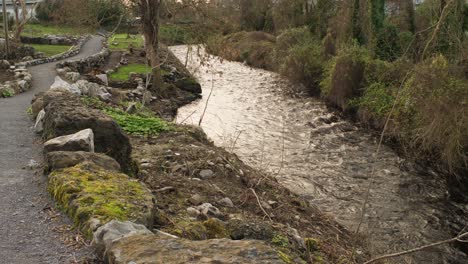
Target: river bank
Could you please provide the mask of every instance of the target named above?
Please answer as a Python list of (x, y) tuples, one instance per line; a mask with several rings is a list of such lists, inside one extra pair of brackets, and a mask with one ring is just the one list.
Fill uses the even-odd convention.
[(276, 71), (286, 78), (297, 84), (295, 92), (305, 92), (313, 96), (319, 96), (331, 108), (338, 110), (346, 117), (358, 122), (361, 126), (374, 130), (379, 133), (384, 129), (388, 115), (392, 112), (386, 128), (384, 140), (406, 157), (425, 166), (430, 166), (444, 176), (446, 188), (450, 191), (452, 199), (460, 202), (467, 201), (466, 191), (468, 187), (466, 151), (467, 146), (466, 121), (464, 98), (467, 98), (468, 84), (463, 64), (452, 65), (442, 56), (434, 56), (417, 64), (404, 57), (394, 61), (386, 61), (374, 58), (366, 48), (351, 43), (336, 46), (332, 36), (328, 35), (322, 40), (318, 40), (305, 28), (293, 28), (275, 36), (262, 32), (239, 32), (215, 38), (208, 42), (207, 49), (210, 53), (220, 56), (226, 59), (243, 62), (253, 67)]
[[(467, 221), (467, 209), (465, 205), (450, 201), (445, 190), (440, 187), (445, 181), (436, 171), (422, 167), (408, 159), (400, 157), (389, 147), (383, 146), (381, 153), (377, 158), (373, 156), (377, 147), (378, 138), (329, 110), (324, 102), (299, 93), (286, 93), (296, 86), (274, 73), (249, 67), (237, 62), (222, 61), (216, 57), (204, 62), (206, 66), (200, 67), (200, 60), (195, 53), (191, 53), (188, 66), (203, 86), (203, 100), (179, 109), (178, 122), (197, 125), (203, 115), (202, 127), (215, 144), (231, 150), (248, 164), (271, 173), (282, 184), (336, 219), (353, 231), (360, 220), (360, 214), (372, 167), (377, 168), (365, 222), (365, 233), (369, 235), (373, 253), (378, 254), (402, 250), (451, 237), (459, 232)], [(414, 258), (415, 263), (462, 263), (467, 256), (452, 245), (417, 254)], [(171, 49), (183, 61), (187, 51), (186, 47), (180, 46)], [(406, 263), (401, 258), (399, 263)]]
[[(182, 263), (185, 258), (201, 258), (201, 262), (216, 259), (254, 263), (272, 260), (268, 263), (311, 263), (315, 262), (334, 263), (340, 262), (359, 263), (368, 258), (367, 250), (362, 238), (358, 238), (305, 200), (280, 185), (274, 178), (243, 163), (236, 155), (214, 145), (199, 128), (174, 124), (167, 121), (178, 107), (199, 98), (198, 89), (187, 92), (187, 85), (193, 88), (193, 82), (178, 82), (191, 77), (180, 64), (171, 59), (162, 68), (167, 69), (164, 88), (174, 88), (184, 99), (152, 91), (143, 85), (142, 76), (131, 74), (128, 82), (118, 88), (105, 85), (99, 68), (110, 62), (106, 59), (110, 54), (104, 47), (100, 52), (82, 60), (66, 61), (58, 65), (56, 81), (47, 92), (38, 94), (33, 101), (32, 114), (39, 117), (35, 127), (44, 137), (48, 179), (48, 190), (62, 210), (72, 219), (76, 227), (88, 238), (93, 237), (97, 255), (112, 263), (128, 263), (123, 259), (142, 260), (151, 252), (159, 254), (152, 262), (176, 261), (172, 250), (149, 248), (149, 240), (155, 243), (169, 238), (182, 247), (176, 263)], [(107, 233), (118, 234), (118, 239), (107, 242)], [(213, 250), (208, 248), (212, 243), (227, 249)], [(193, 250), (200, 251), (203, 257), (192, 255)], [(132, 229), (139, 229), (136, 233), (124, 233)], [(119, 256), (114, 255), (116, 251), (125, 253)], [(125, 221), (138, 222), (140, 226)]]

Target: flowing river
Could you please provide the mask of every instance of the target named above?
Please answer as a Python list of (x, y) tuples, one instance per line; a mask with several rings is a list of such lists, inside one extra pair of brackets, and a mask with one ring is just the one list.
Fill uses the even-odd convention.
[[(221, 146), (235, 153), (245, 162), (254, 167), (271, 173), (285, 186), (300, 195), (350, 229), (355, 230), (361, 219), (361, 208), (367, 192), (372, 168), (376, 170), (361, 231), (369, 237), (369, 246), (375, 255), (400, 251), (450, 238), (460, 232), (468, 221), (468, 206), (449, 201), (441, 176), (429, 168), (423, 168), (398, 156), (390, 147), (382, 146), (379, 156), (375, 157), (378, 141), (374, 135), (339, 117), (329, 110), (321, 100), (286, 91), (295, 91), (294, 85), (274, 73), (249, 67), (241, 63), (225, 61), (215, 57), (208, 58), (203, 51), (196, 48), (188, 50), (188, 46), (175, 46), (170, 48), (183, 63), (188, 57), (188, 68), (199, 80), (203, 88), (203, 99), (179, 109), (177, 122), (197, 125), (203, 115), (201, 126), (216, 145)], [(399, 259), (394, 259), (394, 263), (468, 263), (468, 256), (452, 244), (447, 244)]]

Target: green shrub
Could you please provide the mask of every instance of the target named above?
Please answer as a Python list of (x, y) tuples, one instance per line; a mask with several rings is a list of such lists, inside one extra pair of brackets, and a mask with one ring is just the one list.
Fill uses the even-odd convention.
[(339, 50), (338, 55), (332, 58), (330, 62), (327, 63), (324, 73), (324, 77), (320, 84), (320, 88), (323, 96), (329, 100), (334, 105), (339, 107), (343, 110), (348, 109), (349, 100), (350, 100), (358, 96), (362, 93), (361, 89), (363, 85), (364, 75), (366, 67), (370, 61), (371, 57), (369, 53), (365, 48), (360, 46), (356, 42), (343, 47)]
[(405, 111), (412, 119), (405, 120), (406, 130), (411, 131), (412, 144), (415, 148), (427, 153), (435, 153), (450, 169), (454, 169), (467, 166), (468, 130), (467, 104), (468, 92), (468, 80), (462, 76), (457, 76), (444, 56), (439, 55), (417, 65), (411, 77), (405, 85), (404, 90), (405, 97), (402, 103), (405, 107)]
[(415, 37), (413, 33), (409, 31), (403, 31), (398, 33), (398, 44), (401, 48), (401, 55), (403, 55), (406, 53), (407, 56), (409, 56), (415, 52)]
[(283, 31), (277, 38), (275, 48), (275, 58), (281, 65), (283, 61), (287, 56), (291, 48), (296, 45), (313, 39), (311, 32), (305, 27), (300, 28), (294, 28)]
[(398, 35), (398, 31), (397, 27), (389, 23), (385, 23), (382, 28), (377, 35), (377, 40), (375, 53), (378, 58), (384, 60), (393, 61), (397, 59), (401, 54), (401, 47), (399, 41)]
[(41, 2), (40, 1), (35, 10), (35, 12), (36, 18), (41, 21), (49, 22), (52, 18), (51, 14), (57, 10), (60, 6), (62, 2), (55, 0), (45, 0)]
[(3, 98), (10, 97), (11, 97), (15, 95), (15, 91), (11, 89), (2, 89), (1, 92), (0, 97), (5, 97)]
[(160, 39), (164, 44), (169, 45), (178, 45), (183, 44), (190, 43), (192, 39), (192, 37), (189, 31), (185, 28), (181, 26), (174, 25), (170, 25), (166, 24), (161, 26), (159, 32)]
[(389, 87), (382, 83), (373, 83), (368, 87), (366, 87), (362, 96), (354, 99), (349, 102), (353, 106), (366, 108), (373, 116), (380, 118), (385, 118), (392, 108), (396, 98), (392, 94), (392, 92)]
[(323, 69), (325, 62), (325, 57), (323, 52), (323, 48), (320, 42), (316, 40), (310, 40), (306, 41), (302, 41), (292, 46), (289, 50), (280, 67), (280, 73), (292, 80), (304, 84), (312, 94), (320, 94), (320, 84), (323, 74)]

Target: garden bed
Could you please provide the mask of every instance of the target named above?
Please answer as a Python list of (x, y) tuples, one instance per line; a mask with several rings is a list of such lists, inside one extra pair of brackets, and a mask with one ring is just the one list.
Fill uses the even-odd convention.
[(47, 57), (52, 57), (52, 56), (67, 52), (68, 51), (73, 47), (70, 45), (58, 45), (38, 44), (27, 44), (30, 46), (34, 48), (36, 52), (39, 52), (43, 54)]

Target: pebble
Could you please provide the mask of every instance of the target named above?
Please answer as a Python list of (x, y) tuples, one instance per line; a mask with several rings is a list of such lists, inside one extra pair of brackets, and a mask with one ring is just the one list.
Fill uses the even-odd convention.
[(203, 198), (198, 194), (194, 194), (194, 196), (193, 194), (189, 200), (190, 203), (194, 205), (199, 205), (203, 202)]
[(267, 203), (263, 201), (260, 202), (262, 203), (260, 203), (264, 209), (272, 209), (272, 207)]
[(277, 206), (278, 202), (270, 200), (267, 202), (270, 206), (275, 207)]
[(200, 211), (192, 207), (190, 207), (186, 209), (188, 214), (190, 215), (188, 216), (197, 217), (199, 214), (200, 216)]
[(149, 163), (144, 163), (140, 165), (140, 168), (142, 168), (146, 169), (151, 167), (151, 164)]
[(234, 207), (234, 205), (231, 199), (227, 197), (225, 198), (224, 198), (218, 201), (219, 204), (226, 207)]
[(202, 179), (206, 179), (210, 178), (214, 176), (214, 172), (211, 170), (207, 169), (205, 170), (201, 170), (199, 174), (199, 175)]
[(220, 210), (211, 204), (209, 203), (205, 203), (201, 205), (196, 208), (201, 212), (201, 214), (207, 217), (208, 218), (217, 218), (222, 216), (222, 214)]
[(170, 192), (175, 191), (175, 188), (171, 186), (167, 186), (169, 187), (164, 187), (154, 191), (154, 192), (158, 193), (159, 192)]

